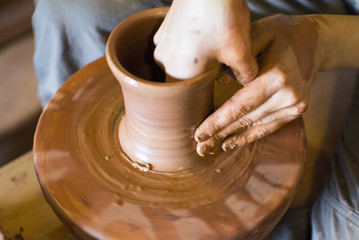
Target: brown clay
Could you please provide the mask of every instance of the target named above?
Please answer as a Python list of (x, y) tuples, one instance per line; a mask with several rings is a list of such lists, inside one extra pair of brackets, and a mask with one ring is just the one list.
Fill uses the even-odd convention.
[[(131, 106), (131, 86), (123, 85), (129, 89), (123, 90), (110, 72), (104, 57), (80, 70), (69, 79), (52, 98), (42, 114), (36, 131), (34, 143), (35, 165), (41, 187), (51, 207), (76, 236), (82, 239), (254, 239), (262, 239), (275, 226), (290, 204), (300, 177), (304, 162), (305, 150), (305, 133), (302, 119), (297, 120), (264, 139), (240, 148), (196, 161), (190, 158), (189, 164), (182, 170), (176, 165), (179, 161), (166, 158), (163, 163), (149, 161), (156, 171), (141, 171), (142, 162), (134, 169), (134, 162), (143, 160), (129, 160), (132, 150), (124, 152), (121, 146), (123, 138), (117, 134), (123, 126), (123, 119), (130, 116), (129, 109), (138, 105)], [(179, 105), (188, 103), (184, 101), (177, 105), (185, 111), (198, 111), (202, 113), (185, 112), (194, 116), (195, 121), (186, 123), (183, 136), (193, 133), (191, 129), (210, 110), (211, 102), (199, 108), (188, 108)], [(158, 93), (154, 86), (167, 83), (150, 83), (133, 76), (132, 69), (129, 74), (128, 85), (142, 84), (150, 89), (147, 93)], [(214, 103), (215, 107), (230, 97), (230, 88), (214, 89)], [(155, 9), (145, 12), (150, 15), (161, 13), (162, 18), (166, 9)], [(193, 80), (188, 85), (206, 85), (200, 80)], [(135, 102), (140, 106), (152, 100), (146, 96), (146, 100)], [(143, 124), (134, 125), (134, 130), (143, 129)], [(189, 93), (180, 89), (180, 93), (187, 97), (191, 97)], [(173, 85), (175, 89), (184, 83), (168, 83)], [(147, 136), (152, 138), (161, 134), (154, 133)], [(170, 106), (162, 111), (172, 111)], [(149, 106), (149, 111), (157, 111)], [(176, 172), (163, 172), (169, 169)], [(124, 105), (124, 99), (130, 101)], [(202, 95), (196, 91), (194, 95)], [(189, 142), (194, 141), (186, 137)]]
[(203, 159), (195, 151), (196, 142), (192, 137), (196, 128), (212, 109), (214, 79), (220, 69), (214, 69), (192, 79), (174, 82), (165, 82), (165, 75), (157, 65), (153, 57), (154, 45), (152, 41), (154, 34), (165, 16), (168, 8), (161, 8), (135, 14), (119, 24), (110, 35), (106, 48), (106, 57), (111, 70), (120, 83), (124, 97), (125, 107), (125, 112), (121, 121), (119, 134), (121, 145), (129, 160), (142, 169), (167, 172), (173, 172), (187, 169), (201, 163)]

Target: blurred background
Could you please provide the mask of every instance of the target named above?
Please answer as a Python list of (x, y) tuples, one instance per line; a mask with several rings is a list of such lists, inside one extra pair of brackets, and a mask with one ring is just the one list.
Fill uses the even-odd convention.
[(41, 111), (41, 105), (40, 101), (37, 97), (37, 83), (33, 68), (32, 60), (34, 49), (34, 41), (31, 26), (31, 17), (34, 10), (34, 4), (33, 0), (0, 0), (0, 167), (15, 158), (32, 149), (33, 137), (37, 121)]

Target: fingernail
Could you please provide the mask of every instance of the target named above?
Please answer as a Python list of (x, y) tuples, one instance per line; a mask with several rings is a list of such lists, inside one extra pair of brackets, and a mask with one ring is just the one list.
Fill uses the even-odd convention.
[(196, 150), (199, 156), (204, 157), (205, 145), (201, 145), (197, 144)]
[(224, 143), (223, 145), (222, 143), (222, 148), (226, 153), (226, 151), (234, 149), (236, 146), (235, 144), (231, 143)]
[(224, 142), (221, 146), (222, 150), (225, 151), (225, 152), (229, 150), (229, 148), (227, 144), (225, 143)]
[(237, 139), (237, 137), (230, 139), (226, 141), (222, 144), (222, 149), (225, 151), (231, 150), (237, 147), (238, 146), (235, 142)]
[(197, 145), (197, 153), (201, 156), (203, 157), (209, 154), (215, 154), (216, 152), (216, 148), (212, 146), (205, 144), (200, 144), (202, 145)]
[(198, 127), (195, 133), (194, 137), (197, 142), (201, 142), (205, 140), (207, 136), (205, 135), (207, 134), (202, 133), (198, 133), (199, 129), (198, 131)]

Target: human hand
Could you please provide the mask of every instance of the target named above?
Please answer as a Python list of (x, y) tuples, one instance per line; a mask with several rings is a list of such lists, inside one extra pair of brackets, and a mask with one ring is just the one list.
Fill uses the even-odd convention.
[(300, 116), (307, 109), (310, 90), (321, 63), (321, 51), (318, 46), (320, 25), (324, 24), (321, 19), (313, 16), (296, 16), (277, 15), (256, 21), (252, 25), (252, 45), (254, 55), (260, 57), (260, 68), (257, 77), (240, 90), (202, 123), (195, 133), (195, 138), (198, 143), (197, 151), (200, 156), (219, 151), (221, 146), (223, 150), (232, 149), (262, 138), (275, 131), (284, 125)]
[(192, 78), (222, 63), (230, 67), (238, 80), (243, 84), (245, 84), (252, 80), (257, 74), (257, 64), (251, 50), (250, 37), (250, 20), (249, 11), (245, 0), (174, 0), (170, 9), (163, 23), (153, 39), (156, 46), (154, 54), (155, 59), (165, 70), (170, 77), (178, 79), (187, 79)]

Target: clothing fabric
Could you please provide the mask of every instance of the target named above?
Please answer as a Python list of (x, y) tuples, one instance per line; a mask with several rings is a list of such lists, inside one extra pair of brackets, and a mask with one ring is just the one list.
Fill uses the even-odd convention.
[[(35, 41), (34, 65), (38, 81), (38, 94), (44, 106), (61, 85), (76, 71), (105, 54), (105, 45), (109, 34), (118, 23), (127, 17), (137, 12), (150, 8), (171, 5), (171, 0), (35, 0), (35, 11), (33, 17), (33, 26)], [(349, 113), (348, 122), (345, 128), (337, 151), (333, 161), (331, 175), (323, 192), (317, 200), (312, 209), (289, 210), (277, 226), (266, 239), (271, 240), (303, 240), (307, 239), (344, 240), (359, 239), (359, 108), (359, 87), (357, 87), (352, 106)], [(359, 5), (357, 0), (269, 0), (265, 1), (247, 0), (252, 19), (256, 19), (277, 13), (294, 14), (326, 13), (339, 14), (359, 13)]]
[(344, 0), (344, 2), (346, 5), (348, 10), (351, 14), (355, 14), (358, 15), (359, 13), (359, 1), (357, 0)]
[(35, 0), (35, 10), (32, 18), (33, 28), (35, 39), (35, 48), (34, 61), (35, 71), (38, 81), (38, 94), (44, 107), (52, 96), (65, 81), (75, 72), (89, 63), (105, 55), (105, 46), (109, 34), (119, 22), (131, 15), (142, 10), (168, 5), (170, 5), (170, 1), (162, 0), (135, 0), (131, 1), (125, 0)]
[[(172, 0), (35, 0), (35, 11), (32, 18), (35, 41), (35, 50), (34, 61), (35, 71), (38, 81), (38, 94), (44, 108), (51, 97), (64, 82), (75, 72), (89, 63), (103, 56), (105, 52), (105, 45), (109, 34), (118, 23), (127, 17), (137, 12), (150, 8), (170, 5)], [(339, 0), (269, 0), (265, 1), (247, 0), (252, 20), (277, 13), (292, 14), (328, 13), (347, 14), (346, 4)]]
[(326, 239), (355, 240), (359, 239), (359, 84), (358, 81), (344, 129), (341, 136), (340, 142), (334, 157), (331, 170), (331, 173), (324, 190), (321, 195), (317, 200), (314, 206), (311, 214), (312, 222), (312, 239), (319, 240)]
[(267, 236), (266, 240), (328, 240), (355, 240), (359, 239), (359, 82), (357, 82), (355, 91), (344, 129), (342, 133), (339, 145), (332, 160), (331, 171), (323, 191), (320, 195), (311, 209), (289, 210), (284, 216), (274, 230)]

